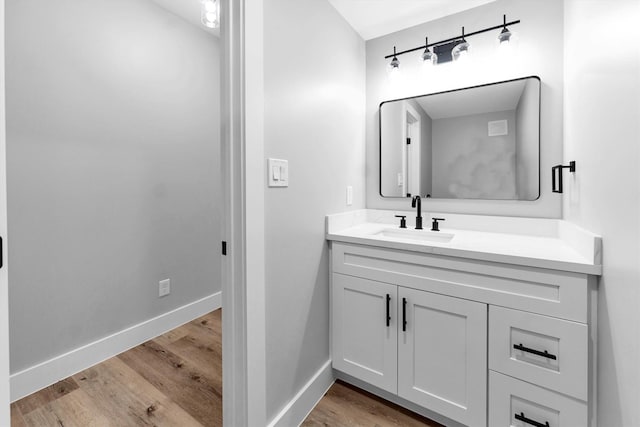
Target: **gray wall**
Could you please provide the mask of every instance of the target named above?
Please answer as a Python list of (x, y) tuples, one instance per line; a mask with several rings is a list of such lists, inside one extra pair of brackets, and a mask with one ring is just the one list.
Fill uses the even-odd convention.
[(539, 86), (537, 81), (528, 80), (525, 85), (516, 110), (516, 189), (518, 198), (526, 200), (532, 200), (538, 197), (539, 193), (539, 153), (540, 135), (537, 117), (539, 114)]
[[(220, 290), (218, 197), (219, 193), (219, 63), (218, 40), (146, 0), (56, 0), (7, 0), (6, 5), (8, 192), (11, 270), (10, 287), (11, 371), (15, 372), (181, 306)], [(158, 281), (171, 278), (172, 295), (158, 299)]]
[(598, 314), (598, 426), (640, 426), (640, 420), (640, 310), (640, 168), (640, 51), (622, 43), (610, 43), (611, 33), (626, 40), (640, 40), (640, 3), (636, 0), (565, 0), (565, 128), (564, 163), (575, 159), (577, 169), (575, 174), (564, 173), (568, 183), (564, 194), (565, 218), (601, 235), (603, 239), (603, 275), (599, 283)]
[[(310, 0), (266, 0), (264, 9), (265, 79), (265, 156), (289, 160), (289, 188), (266, 188), (265, 202), (266, 322), (266, 364), (267, 418), (272, 419), (300, 390), (305, 384), (329, 359), (329, 275), (328, 253), (324, 227), (325, 215), (364, 207), (365, 188), (364, 109), (365, 50), (363, 41), (326, 1)], [(353, 185), (354, 206), (346, 207), (346, 185)]]
[[(366, 119), (367, 139), (367, 207), (383, 209), (405, 209), (409, 206), (406, 199), (381, 198), (378, 193), (379, 174), (378, 125), (378, 106), (383, 101), (535, 75), (541, 76), (542, 84), (542, 112), (541, 121), (542, 153), (541, 198), (536, 201), (444, 200), (430, 199), (422, 207), (428, 211), (560, 218), (562, 214), (561, 198), (551, 192), (550, 168), (562, 160), (563, 68), (563, 2), (555, 0), (497, 0), (490, 3), (366, 42), (367, 73), (366, 81), (367, 89)], [(463, 24), (468, 30), (488, 27), (500, 24), (503, 13), (514, 19), (519, 19), (523, 22), (511, 29), (519, 34), (519, 43), (511, 57), (502, 57), (496, 53), (496, 32), (490, 32), (469, 38), (474, 54), (469, 66), (450, 63), (432, 67), (428, 74), (422, 73), (418, 59), (420, 52), (400, 56), (402, 74), (395, 85), (390, 83), (386, 71), (388, 60), (383, 57), (392, 52), (394, 44), (400, 50), (412, 48), (424, 41), (425, 34), (433, 41), (453, 37)]]
[[(431, 196), (441, 198), (453, 198), (512, 199), (516, 198), (515, 143), (515, 110), (504, 111), (449, 118), (436, 119), (432, 121), (433, 133), (433, 192)], [(507, 120), (508, 126), (508, 135), (488, 136), (488, 121)]]

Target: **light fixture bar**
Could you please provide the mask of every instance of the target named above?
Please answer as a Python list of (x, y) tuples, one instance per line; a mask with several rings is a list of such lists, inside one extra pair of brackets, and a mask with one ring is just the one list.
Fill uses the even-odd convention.
[[(385, 60), (386, 59), (421, 50), (434, 46), (458, 40), (461, 40), (461, 36), (459, 35), (454, 37), (443, 40), (425, 45), (419, 46), (415, 48), (409, 49), (385, 56)], [(506, 22), (499, 25), (487, 28), (473, 32), (464, 34), (465, 38), (473, 36), (479, 34), (514, 25), (518, 24), (522, 21), (518, 20), (514, 20), (516, 21)]]

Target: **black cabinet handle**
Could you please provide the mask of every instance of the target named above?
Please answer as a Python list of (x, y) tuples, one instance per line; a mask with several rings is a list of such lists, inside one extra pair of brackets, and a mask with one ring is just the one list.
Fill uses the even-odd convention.
[(386, 326), (389, 327), (391, 318), (390, 315), (390, 301), (391, 299), (389, 294), (386, 294)]
[(515, 415), (515, 419), (534, 426), (537, 427), (550, 427), (549, 422), (545, 422), (544, 424), (526, 417), (522, 411), (520, 414), (513, 414)]
[(0, 268), (4, 267), (3, 266), (3, 241), (1, 236), (0, 238)]
[(407, 322), (406, 317), (406, 310), (407, 302), (406, 298), (403, 298), (403, 329), (402, 327), (403, 332), (406, 331)]
[(556, 355), (551, 354), (546, 351), (548, 350), (541, 351), (529, 348), (526, 347), (521, 344), (515, 344), (514, 343), (513, 348), (519, 350), (533, 354), (550, 359), (555, 360), (557, 359)]

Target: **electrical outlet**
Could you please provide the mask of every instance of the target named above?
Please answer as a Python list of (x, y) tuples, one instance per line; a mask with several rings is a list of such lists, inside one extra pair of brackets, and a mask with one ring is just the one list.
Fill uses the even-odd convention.
[(159, 282), (159, 297), (162, 297), (170, 294), (171, 291), (170, 286), (170, 279), (166, 279)]
[(351, 186), (347, 186), (346, 197), (346, 202), (347, 206), (351, 206), (353, 203), (353, 187)]

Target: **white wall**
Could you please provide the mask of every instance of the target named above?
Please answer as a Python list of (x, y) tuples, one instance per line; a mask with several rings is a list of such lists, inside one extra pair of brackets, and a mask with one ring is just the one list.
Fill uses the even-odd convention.
[(640, 327), (640, 185), (640, 49), (637, 44), (639, 39), (640, 3), (636, 0), (565, 0), (565, 135), (564, 156), (565, 162), (576, 160), (576, 174), (564, 174), (569, 178), (564, 200), (565, 218), (601, 235), (603, 239), (603, 275), (599, 284), (598, 327), (599, 375), (598, 426), (640, 426)]
[[(266, 314), (267, 419), (271, 420), (329, 359), (329, 262), (324, 226), (325, 214), (364, 208), (365, 187), (364, 152), (364, 42), (325, 0), (265, 0), (264, 8), (265, 126), (265, 156), (289, 160), (289, 188), (265, 188)], [(346, 185), (353, 185), (354, 206), (346, 206)]]
[[(441, 198), (515, 199), (516, 195), (516, 181), (515, 158), (516, 151), (515, 134), (515, 110), (511, 110), (437, 119), (432, 120), (433, 131), (432, 135), (433, 157), (433, 182), (432, 197)], [(507, 120), (507, 135), (488, 136), (488, 121)]]
[[(11, 371), (17, 371), (219, 291), (219, 225), (217, 200), (219, 196), (219, 56), (217, 39), (146, 0), (62, 0), (54, 2), (39, 0), (10, 0), (6, 8), (8, 169), (11, 276), (10, 289)], [(158, 281), (171, 277), (172, 294), (159, 300)]]
[[(551, 192), (551, 167), (561, 161), (562, 152), (563, 44), (563, 4), (556, 0), (498, 0), (491, 3), (372, 40), (367, 41), (367, 105), (366, 109), (367, 137), (367, 208), (406, 209), (410, 205), (407, 199), (381, 198), (378, 193), (379, 181), (378, 165), (379, 161), (378, 106), (382, 101), (534, 75), (538, 75), (542, 80), (541, 153), (541, 199), (533, 201), (428, 200), (424, 208), (429, 211), (547, 217), (561, 217), (561, 197)], [(518, 34), (519, 45), (511, 58), (497, 55), (497, 31), (487, 33), (469, 38), (475, 58), (467, 67), (451, 63), (434, 66), (429, 75), (420, 74), (419, 52), (400, 56), (402, 75), (396, 85), (390, 84), (386, 71), (388, 61), (383, 56), (393, 52), (394, 45), (400, 50), (417, 47), (427, 35), (432, 42), (458, 35), (463, 24), (468, 32), (500, 24), (505, 13), (508, 20), (519, 19), (523, 22), (510, 29)]]

